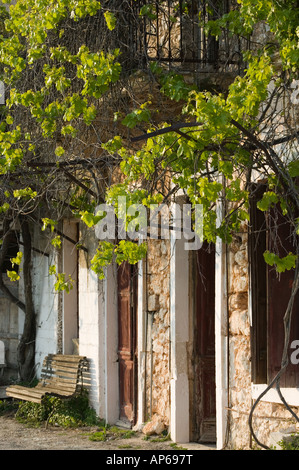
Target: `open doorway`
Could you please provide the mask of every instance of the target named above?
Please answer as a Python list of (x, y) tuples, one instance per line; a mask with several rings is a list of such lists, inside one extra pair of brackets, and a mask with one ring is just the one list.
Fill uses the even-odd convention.
[(215, 245), (204, 243), (201, 249), (196, 252), (195, 257), (195, 273), (194, 286), (195, 300), (194, 304), (195, 310), (194, 320), (195, 324), (194, 341), (194, 390), (193, 405), (191, 408), (193, 415), (191, 419), (193, 431), (193, 439), (199, 442), (212, 443), (216, 443), (216, 392), (215, 369)]

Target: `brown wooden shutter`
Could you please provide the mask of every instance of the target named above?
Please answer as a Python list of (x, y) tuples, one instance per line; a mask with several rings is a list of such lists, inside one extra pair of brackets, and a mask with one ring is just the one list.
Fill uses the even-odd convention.
[[(269, 266), (264, 262), (263, 251), (278, 252), (280, 256), (285, 256), (290, 252), (294, 252), (293, 240), (290, 236), (290, 224), (276, 208), (275, 214), (271, 211), (267, 214), (257, 209), (256, 204), (261, 198), (266, 186), (260, 185), (255, 192), (251, 200), (250, 213), (249, 247), (251, 279), (252, 317), (251, 340), (252, 382), (257, 383), (270, 383), (280, 369), (285, 335), (284, 331), (283, 320), (290, 296), (294, 274), (293, 270), (282, 273), (278, 275), (274, 267)], [(299, 387), (299, 366), (290, 363), (280, 382), (282, 387)], [(290, 345), (294, 339), (299, 340), (299, 294), (297, 294), (293, 309), (293, 318), (291, 328)], [(289, 349), (289, 358), (294, 350)]]
[[(280, 369), (284, 342), (284, 333), (283, 320), (288, 304), (291, 295), (291, 291), (294, 278), (294, 270), (286, 271), (278, 275), (274, 267), (267, 266), (268, 286), (268, 380), (271, 381)], [(295, 252), (294, 241), (291, 236), (291, 227), (287, 220), (279, 212), (274, 215), (270, 213), (268, 222), (269, 228), (269, 233), (267, 246), (270, 252), (274, 251), (275, 246), (282, 258), (290, 252)], [(288, 387), (295, 387), (299, 386), (299, 366), (290, 364), (281, 379), (281, 386)], [(299, 339), (299, 294), (297, 294), (294, 302), (291, 329), (290, 344), (295, 339)], [(289, 359), (292, 352), (289, 348)]]

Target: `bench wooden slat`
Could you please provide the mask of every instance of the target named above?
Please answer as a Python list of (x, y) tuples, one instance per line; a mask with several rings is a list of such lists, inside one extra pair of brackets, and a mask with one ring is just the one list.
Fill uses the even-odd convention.
[(11, 396), (18, 399), (40, 403), (41, 401), (42, 396), (44, 395), (44, 391), (40, 391), (34, 390), (34, 388), (30, 389), (29, 387), (15, 386), (11, 386), (10, 389), (9, 394), (7, 393), (6, 392), (7, 396)]
[(49, 375), (53, 374), (53, 372), (57, 375), (64, 377), (67, 377), (72, 378), (77, 377), (77, 371), (71, 371), (56, 369), (52, 369), (52, 371), (47, 370), (43, 370), (43, 375), (45, 378)]
[[(78, 366), (78, 364), (74, 363), (61, 362), (61, 363), (56, 360), (57, 361), (53, 361), (51, 366), (52, 370), (54, 368), (58, 368), (62, 370), (77, 370)], [(48, 367), (46, 366), (42, 367), (45, 369)]]
[(83, 387), (83, 372), (87, 370), (88, 364), (87, 358), (83, 356), (61, 355), (53, 354), (48, 356), (44, 359), (42, 368), (41, 379), (37, 386), (32, 388), (16, 385), (11, 386), (6, 389), (7, 396), (18, 399), (40, 403), (45, 395), (54, 395), (64, 397), (72, 397), (77, 391), (79, 386)]
[(31, 395), (28, 395), (28, 397), (22, 394), (14, 394), (13, 398), (16, 399), (24, 401), (29, 401), (31, 402), (40, 404), (41, 403), (41, 399), (40, 398), (36, 398)]
[(46, 386), (39, 387), (39, 390), (44, 393), (48, 390), (51, 389), (67, 391), (71, 394), (73, 394), (76, 392), (77, 388), (71, 385), (70, 385), (63, 383), (58, 382), (56, 383), (51, 383), (44, 385)]
[(85, 356), (71, 355), (64, 355), (52, 354), (50, 359), (54, 361), (57, 360), (61, 363), (63, 362), (78, 363), (86, 360), (86, 358)]
[(53, 382), (49, 383), (44, 386), (39, 388), (39, 390), (47, 390), (51, 388), (54, 389), (54, 388), (58, 390), (60, 389), (63, 390), (69, 390), (69, 391), (74, 393), (75, 392), (77, 387), (72, 385), (68, 385), (67, 383), (60, 382), (56, 381), (58, 382)]
[(10, 392), (14, 393), (14, 392), (19, 394), (28, 395), (28, 393), (32, 394), (34, 396), (40, 396), (45, 392), (41, 390), (37, 390), (36, 387), (32, 388), (20, 386), (17, 385), (15, 386), (10, 387)]
[(73, 381), (75, 387), (76, 385), (77, 380), (77, 376), (75, 377), (52, 377), (54, 376), (48, 378), (43, 379), (42, 384), (53, 383), (60, 381), (62, 384), (63, 382), (71, 384)]
[(59, 388), (67, 390), (74, 390), (74, 392), (77, 388), (76, 384), (70, 384), (70, 383), (57, 380), (53, 379), (55, 380), (49, 381), (47, 382), (42, 384), (38, 384), (35, 388), (38, 390), (42, 391), (51, 388), (59, 389)]

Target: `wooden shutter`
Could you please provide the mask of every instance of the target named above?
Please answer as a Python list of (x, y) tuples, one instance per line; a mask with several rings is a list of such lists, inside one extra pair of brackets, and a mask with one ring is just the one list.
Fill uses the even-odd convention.
[[(283, 318), (289, 302), (294, 276), (294, 270), (286, 271), (278, 275), (274, 267), (267, 266), (268, 288), (268, 381), (271, 381), (280, 369), (284, 342), (284, 335)], [(291, 236), (291, 227), (285, 218), (279, 212), (274, 215), (270, 213), (268, 218), (269, 232), (267, 247), (270, 252), (274, 251), (274, 248), (278, 249), (280, 257), (284, 257), (290, 252), (295, 252), (294, 241)], [(299, 386), (299, 367), (290, 363), (285, 373), (281, 379), (281, 386), (288, 387), (295, 387)], [(294, 302), (291, 329), (290, 344), (295, 339), (299, 339), (299, 294), (297, 294)], [(289, 350), (289, 359), (292, 352), (293, 351)]]
[[(278, 250), (280, 256), (285, 256), (289, 252), (294, 252), (293, 241), (290, 236), (290, 226), (286, 219), (277, 211), (266, 214), (256, 208), (257, 201), (261, 199), (265, 186), (260, 185), (251, 200), (250, 213), (249, 248), (252, 307), (252, 317), (251, 340), (252, 382), (257, 383), (269, 383), (280, 369), (284, 342), (284, 334), (283, 319), (290, 297), (294, 274), (293, 270), (278, 275), (274, 267), (269, 266), (265, 263), (263, 255), (265, 250), (273, 252)], [(299, 371), (298, 365), (289, 364), (286, 372), (281, 379), (281, 387), (299, 387)], [(297, 294), (294, 304), (290, 343), (294, 340), (299, 338), (299, 294)], [(289, 355), (293, 352), (290, 348)]]

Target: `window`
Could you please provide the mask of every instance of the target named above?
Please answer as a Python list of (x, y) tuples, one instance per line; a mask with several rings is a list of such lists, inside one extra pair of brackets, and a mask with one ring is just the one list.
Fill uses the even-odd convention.
[[(264, 260), (263, 254), (265, 250), (274, 251), (274, 247), (279, 250), (280, 256), (284, 256), (290, 251), (294, 252), (295, 241), (290, 237), (290, 226), (281, 213), (277, 212), (264, 213), (257, 209), (256, 204), (261, 197), (265, 187), (261, 185), (256, 191), (251, 204), (250, 214), (251, 220), (249, 238), (249, 253), (251, 277), (252, 323), (251, 339), (252, 381), (256, 384), (265, 384), (270, 383), (280, 369), (284, 340), (283, 318), (286, 310), (292, 287), (294, 272), (289, 270), (277, 276), (275, 268), (267, 265)], [(290, 362), (280, 382), (282, 387), (299, 387), (299, 365)], [(299, 294), (297, 294), (294, 303), (289, 346), (294, 341), (299, 339)], [(290, 346), (289, 353), (290, 359), (293, 351)]]

